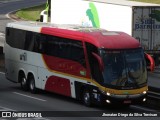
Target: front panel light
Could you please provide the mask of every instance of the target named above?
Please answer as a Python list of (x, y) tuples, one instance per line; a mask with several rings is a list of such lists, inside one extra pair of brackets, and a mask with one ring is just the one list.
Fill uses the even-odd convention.
[(146, 94), (147, 92), (148, 91), (143, 91), (143, 94)]
[(106, 94), (107, 96), (111, 96), (111, 95), (108, 91)]

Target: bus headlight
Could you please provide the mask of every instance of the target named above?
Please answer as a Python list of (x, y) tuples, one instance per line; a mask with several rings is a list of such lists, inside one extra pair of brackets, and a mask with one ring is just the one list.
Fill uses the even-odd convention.
[(107, 96), (111, 96), (111, 95), (108, 91), (106, 94)]
[(143, 101), (144, 103), (146, 100), (146, 98), (144, 98)]
[(111, 103), (110, 100), (106, 100), (106, 101), (109, 105)]
[(143, 91), (143, 94), (146, 94), (147, 92), (148, 91)]

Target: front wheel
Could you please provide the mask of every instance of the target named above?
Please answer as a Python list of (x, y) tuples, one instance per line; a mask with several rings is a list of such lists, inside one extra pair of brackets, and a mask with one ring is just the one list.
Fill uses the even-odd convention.
[(83, 92), (83, 96), (82, 100), (85, 106), (86, 106), (90, 107), (91, 105), (91, 100), (89, 91), (84, 90), (86, 91)]
[(33, 92), (35, 94), (37, 91), (37, 89), (35, 85), (35, 81), (34, 78), (30, 78), (29, 87), (29, 88), (32, 94)]

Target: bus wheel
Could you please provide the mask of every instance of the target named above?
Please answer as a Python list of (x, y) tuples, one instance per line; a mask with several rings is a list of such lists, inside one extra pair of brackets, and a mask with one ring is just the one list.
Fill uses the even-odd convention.
[(85, 90), (83, 93), (83, 98), (82, 98), (84, 105), (90, 107), (91, 105), (91, 100), (89, 91)]
[(27, 91), (28, 89), (28, 85), (27, 80), (24, 75), (20, 75), (20, 79), (19, 77), (20, 81), (20, 82), (22, 90)]
[(37, 88), (35, 86), (35, 81), (33, 77), (31, 77), (29, 81), (30, 81), (29, 84), (29, 88), (32, 94), (33, 92), (34, 94), (37, 92)]

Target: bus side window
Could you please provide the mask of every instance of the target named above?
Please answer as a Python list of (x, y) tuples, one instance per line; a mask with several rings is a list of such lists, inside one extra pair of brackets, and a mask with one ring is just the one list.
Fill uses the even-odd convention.
[(99, 54), (98, 53), (98, 48), (91, 44), (86, 42), (86, 46), (88, 58), (91, 72), (91, 75), (92, 79), (96, 80), (98, 83), (102, 83), (100, 82), (104, 80), (103, 79), (101, 71), (99, 67), (99, 64), (97, 59), (93, 56), (92, 52)]
[(26, 34), (25, 42), (24, 46), (24, 50), (33, 51), (34, 45), (34, 33), (29, 31), (27, 31)]
[(77, 41), (74, 43), (72, 43), (72, 45), (70, 49), (71, 53), (70, 51), (70, 58), (73, 60), (78, 62), (86, 68), (86, 64), (84, 52), (83, 46), (82, 42)]
[(45, 35), (36, 33), (35, 34), (33, 37), (34, 44), (33, 51), (38, 53), (42, 53), (45, 54), (45, 51), (47, 50), (45, 50), (47, 42), (46, 37)]
[(10, 29), (8, 28), (6, 28), (6, 36), (10, 36)]
[(25, 41), (26, 31), (17, 29), (17, 30), (14, 31), (14, 35), (15, 41), (14, 42), (14, 46), (16, 46), (16, 48), (20, 49), (24, 49), (24, 45)]
[(58, 37), (54, 36), (47, 36), (46, 52), (44, 52), (48, 55), (49, 55), (65, 59), (71, 60), (79, 63), (83, 66), (86, 67), (84, 52), (83, 45), (81, 41), (77, 41), (65, 38)]
[(37, 38), (39, 34), (38, 33), (34, 33), (33, 38), (34, 45), (33, 48), (33, 52), (35, 52), (39, 53), (39, 39)]
[(12, 42), (13, 41), (12, 38), (12, 34), (10, 34), (11, 32), (11, 30), (8, 26), (6, 29), (6, 43), (13, 47)]
[(14, 28), (6, 28), (6, 33), (7, 31), (6, 36), (6, 42), (11, 46), (15, 48), (21, 49), (25, 49), (24, 48), (25, 37), (26, 31)]

